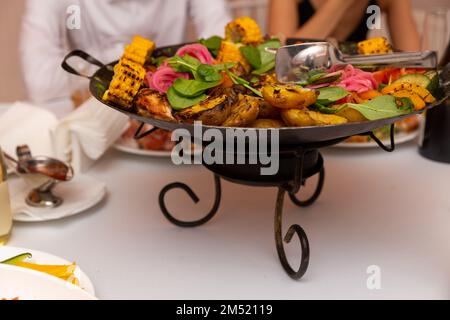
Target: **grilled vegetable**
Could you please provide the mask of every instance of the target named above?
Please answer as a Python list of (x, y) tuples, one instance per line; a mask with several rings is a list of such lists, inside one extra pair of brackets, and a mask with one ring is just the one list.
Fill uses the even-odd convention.
[(126, 46), (123, 56), (115, 66), (113, 79), (110, 83), (109, 88), (104, 94), (102, 98), (105, 101), (113, 102), (126, 109), (131, 108), (133, 100), (143, 83), (146, 72), (145, 68), (143, 67), (148, 57), (152, 54), (155, 47), (154, 42), (139, 36), (134, 36), (132, 43)]
[(128, 60), (122, 60), (114, 67), (114, 75), (112, 81), (110, 82), (109, 89), (104, 93), (103, 100), (113, 102), (126, 109), (131, 108), (133, 99), (138, 92), (143, 82), (145, 75), (145, 69), (141, 66)]
[(195, 120), (201, 121), (205, 125), (221, 125), (227, 118), (230, 114), (231, 110), (231, 106), (230, 101), (226, 94), (223, 94), (218, 96), (207, 99), (189, 108), (183, 110), (175, 115), (180, 120), (188, 122), (192, 122)]
[(175, 121), (175, 119), (172, 115), (172, 110), (167, 99), (166, 95), (164, 95), (155, 90), (150, 89), (146, 88), (141, 90), (138, 95), (136, 99), (136, 103), (138, 114), (145, 117), (150, 117), (163, 120), (171, 121)]
[(383, 37), (376, 37), (378, 38), (374, 38), (359, 42), (357, 45), (359, 54), (369, 55), (372, 54), (385, 54), (390, 53), (392, 52), (392, 48), (387, 39)]
[(134, 36), (132, 43), (126, 46), (122, 59), (130, 60), (143, 66), (145, 63), (148, 57), (150, 57), (153, 52), (155, 48), (155, 43), (149, 40), (139, 36)]
[(263, 119), (280, 119), (280, 108), (277, 108), (271, 105), (266, 101), (262, 101), (260, 104), (260, 109), (259, 113), (258, 118)]
[(285, 125), (282, 121), (278, 120), (270, 119), (257, 119), (252, 123), (252, 127), (255, 128), (280, 128), (285, 126)]
[(383, 95), (377, 90), (368, 90), (368, 91), (361, 93), (358, 94), (359, 98), (360, 98), (364, 100), (371, 100), (377, 97)]
[(349, 121), (345, 118), (340, 116), (328, 114), (324, 114), (317, 112), (308, 110), (290, 109), (282, 110), (281, 115), (285, 123), (289, 126), (300, 127), (322, 125), (336, 125), (346, 123)]
[(417, 84), (405, 82), (396, 82), (382, 89), (382, 94), (387, 94), (394, 95), (395, 92), (402, 91), (408, 91), (412, 93), (412, 94), (416, 94), (423, 100), (427, 103), (432, 103), (436, 100), (431, 94), (428, 90)]
[(220, 49), (216, 60), (220, 63), (227, 63), (234, 62), (238, 64), (230, 70), (239, 74), (243, 74), (248, 73), (251, 69), (251, 67), (245, 58), (242, 54), (240, 50), (241, 45), (228, 41), (222, 41)]
[(406, 74), (401, 77), (395, 81), (393, 82), (396, 83), (409, 83), (418, 85), (424, 88), (427, 88), (431, 81), (428, 77), (422, 74)]
[(259, 106), (261, 102), (261, 99), (256, 97), (245, 95), (240, 95), (237, 104), (233, 105), (230, 116), (226, 119), (222, 126), (229, 127), (247, 127), (251, 125), (257, 118), (259, 113)]
[(401, 90), (393, 93), (391, 94), (394, 96), (398, 98), (409, 98), (411, 101), (413, 105), (415, 110), (419, 110), (423, 109), (426, 105), (425, 101), (417, 94), (413, 92), (405, 90)]
[(367, 119), (358, 111), (352, 108), (346, 108), (335, 114), (337, 115), (344, 118), (348, 120), (348, 122), (360, 122), (367, 121)]
[(260, 29), (256, 21), (249, 17), (240, 17), (231, 22), (226, 26), (225, 31), (225, 40), (237, 43), (240, 42), (244, 44), (258, 44), (263, 41), (263, 37)]
[(279, 108), (286, 109), (290, 109), (295, 108), (300, 109), (305, 108), (315, 103), (317, 99), (317, 92), (313, 90), (305, 89), (297, 85), (285, 84), (287, 85), (279, 84), (275, 84), (273, 85), (265, 85), (262, 89), (262, 93), (265, 100), (272, 105)]

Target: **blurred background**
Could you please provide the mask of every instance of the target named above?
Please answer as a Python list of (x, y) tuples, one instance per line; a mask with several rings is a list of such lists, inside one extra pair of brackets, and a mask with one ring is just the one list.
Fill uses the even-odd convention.
[[(0, 12), (0, 38), (2, 42), (2, 49), (0, 52), (0, 70), (2, 70), (2, 77), (0, 77), (0, 102), (10, 102), (27, 99), (21, 75), (21, 71), (19, 59), (18, 49), (21, 21), (21, 17), (23, 13), (26, 0), (2, 1), (2, 9)], [(419, 31), (422, 35), (424, 29), (426, 29), (428, 34), (433, 34), (445, 32), (448, 36), (450, 32), (450, 0), (412, 0), (414, 11), (414, 16)], [(245, 15), (250, 16), (257, 20), (264, 31), (266, 27), (266, 20), (268, 8), (268, 0), (228, 0), (234, 16), (240, 16)], [(436, 11), (446, 13), (446, 24), (438, 23), (434, 23), (436, 20), (432, 18)], [(188, 40), (195, 37), (195, 30), (189, 25), (186, 30), (186, 37)], [(383, 32), (388, 28), (384, 28), (373, 33), (373, 36), (377, 35), (390, 36)], [(426, 19), (427, 15), (432, 19)], [(447, 30), (443, 30), (444, 26)]]

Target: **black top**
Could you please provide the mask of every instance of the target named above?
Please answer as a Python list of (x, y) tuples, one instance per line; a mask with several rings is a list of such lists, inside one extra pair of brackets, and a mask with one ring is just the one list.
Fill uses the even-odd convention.
[[(367, 27), (366, 21), (370, 15), (365, 13), (358, 25), (355, 29), (345, 41), (358, 42), (366, 39), (368, 31), (369, 31)], [(299, 26), (307, 21), (315, 14), (315, 10), (313, 6), (309, 0), (304, 0), (298, 5), (299, 19)], [(368, 6), (376, 4), (376, 0), (371, 0)]]

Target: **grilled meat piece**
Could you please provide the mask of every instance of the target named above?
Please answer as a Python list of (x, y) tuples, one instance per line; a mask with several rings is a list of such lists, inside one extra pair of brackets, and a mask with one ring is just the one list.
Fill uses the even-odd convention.
[(166, 95), (164, 95), (155, 90), (146, 88), (141, 90), (136, 98), (135, 104), (137, 108), (138, 114), (145, 117), (149, 117), (169, 121), (176, 121), (172, 114), (172, 109), (167, 99)]
[(230, 114), (231, 110), (231, 104), (232, 98), (224, 94), (222, 94), (217, 96), (209, 98), (189, 108), (184, 109), (176, 114), (177, 119), (186, 122), (201, 121), (205, 125), (211, 125), (218, 126), (222, 124)]

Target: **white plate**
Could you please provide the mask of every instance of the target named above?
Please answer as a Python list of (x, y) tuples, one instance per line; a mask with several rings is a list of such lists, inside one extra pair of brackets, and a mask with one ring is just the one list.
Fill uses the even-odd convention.
[(138, 155), (154, 157), (170, 157), (171, 155), (171, 151), (151, 150), (147, 150), (138, 148), (137, 146), (130, 143), (125, 139), (120, 139), (114, 144), (114, 148), (120, 151), (125, 153)]
[(54, 194), (63, 198), (64, 201), (62, 205), (56, 208), (35, 208), (26, 204), (25, 199), (31, 188), (21, 179), (15, 176), (8, 180), (11, 198), (11, 204), (14, 221), (29, 222), (40, 222), (61, 219), (81, 213), (91, 208), (97, 204), (105, 197), (106, 191), (106, 187), (105, 183), (96, 180), (88, 176), (79, 175), (75, 177), (72, 181), (61, 183), (55, 187)]
[[(166, 157), (170, 158), (171, 156), (171, 151), (165, 151), (151, 150), (141, 149), (137, 146), (136, 142), (132, 139), (125, 139), (121, 138), (113, 145), (115, 149), (116, 149), (122, 152), (132, 154), (153, 157)], [(196, 148), (194, 152), (194, 154), (201, 153), (202, 149)]]
[[(375, 141), (371, 141), (369, 142), (343, 142), (336, 145), (333, 147), (346, 148), (369, 148), (378, 147), (378, 146)], [(415, 131), (408, 133), (399, 133), (395, 134), (394, 139), (396, 145), (411, 141), (417, 138), (420, 131), (416, 130)], [(381, 141), (387, 146), (391, 145), (390, 144), (390, 139), (385, 139)]]
[(0, 265), (0, 299), (10, 299), (17, 298), (20, 300), (96, 300), (96, 298), (84, 290), (74, 285), (50, 275), (32, 270), (6, 265)]
[[(68, 265), (72, 263), (72, 262), (56, 256), (46, 253), (35, 250), (13, 247), (9, 246), (0, 247), (0, 262), (5, 260), (24, 253), (31, 253), (32, 255), (31, 262), (39, 264), (58, 265)], [(78, 278), (80, 286), (83, 289), (88, 293), (93, 296), (95, 296), (95, 290), (93, 285), (91, 281), (87, 275), (82, 271), (78, 265), (77, 266), (74, 273), (77, 278)]]

